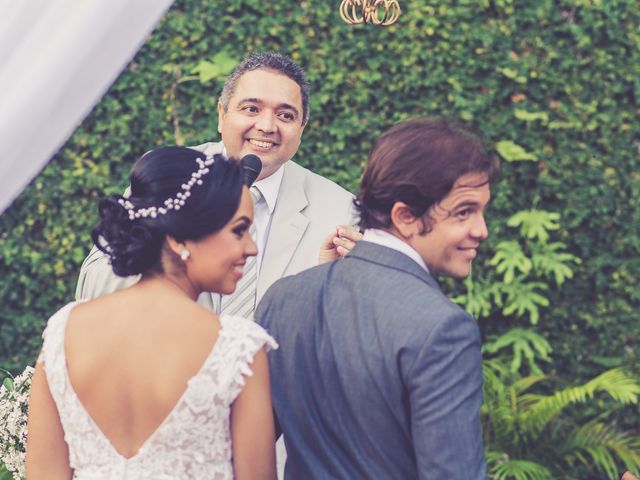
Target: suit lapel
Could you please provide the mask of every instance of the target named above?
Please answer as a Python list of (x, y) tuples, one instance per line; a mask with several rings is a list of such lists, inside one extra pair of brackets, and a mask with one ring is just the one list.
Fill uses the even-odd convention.
[(257, 284), (257, 301), (261, 298), (269, 286), (282, 277), (294, 254), (307, 228), (309, 221), (301, 212), (309, 204), (303, 186), (303, 177), (292, 162), (287, 162), (284, 166), (284, 172), (271, 222)]

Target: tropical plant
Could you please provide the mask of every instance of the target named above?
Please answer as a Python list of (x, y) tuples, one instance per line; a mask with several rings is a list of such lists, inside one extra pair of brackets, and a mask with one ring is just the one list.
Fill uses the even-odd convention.
[(545, 293), (553, 283), (560, 288), (566, 280), (573, 277), (572, 264), (580, 264), (581, 260), (576, 256), (566, 251), (567, 245), (561, 241), (549, 242), (550, 232), (559, 229), (560, 214), (536, 209), (518, 211), (508, 219), (507, 226), (519, 229), (519, 238), (500, 241), (495, 248), (495, 255), (488, 261), (488, 265), (495, 268), (488, 275), (484, 274), (481, 281), (469, 276), (466, 281), (467, 291), (466, 297), (457, 297), (456, 301), (465, 303), (467, 310), (476, 317), (490, 317), (493, 307), (499, 308), (505, 316), (513, 316), (518, 319), (527, 318), (532, 325), (536, 325), (540, 317), (540, 308), (549, 306), (549, 300)]
[[(609, 418), (608, 412), (614, 411), (617, 406), (638, 403), (640, 382), (622, 369), (611, 369), (582, 385), (565, 388), (546, 394), (538, 393), (544, 385), (554, 383), (548, 375), (521, 376), (513, 372), (500, 360), (486, 360), (484, 367), (484, 401), (482, 413), (485, 442), (490, 478), (498, 480), (510, 480), (615, 479), (621, 463), (631, 470), (640, 467), (640, 439), (620, 430)], [(579, 413), (587, 403), (600, 406), (605, 412), (589, 418)]]
[(552, 233), (560, 228), (560, 214), (535, 209), (521, 211), (510, 217), (506, 223), (509, 228), (518, 229), (517, 238), (502, 240), (496, 245), (494, 254), (486, 263), (490, 271), (484, 273), (480, 282), (467, 279), (467, 293), (455, 299), (465, 304), (468, 310), (482, 320), (497, 318), (516, 325), (500, 335), (494, 336), (484, 345), (484, 399), (482, 415), (486, 453), (490, 478), (497, 480), (532, 480), (589, 479), (616, 478), (619, 463), (633, 470), (640, 465), (640, 439), (621, 429), (612, 418), (612, 414), (622, 406), (639, 403), (640, 382), (628, 372), (618, 368), (610, 369), (581, 385), (564, 387), (562, 380), (544, 373), (541, 362), (550, 363), (552, 347), (547, 338), (536, 330), (549, 302), (546, 293), (553, 288), (559, 289), (573, 274), (572, 266), (580, 263), (580, 259), (567, 252), (565, 243), (551, 240)]

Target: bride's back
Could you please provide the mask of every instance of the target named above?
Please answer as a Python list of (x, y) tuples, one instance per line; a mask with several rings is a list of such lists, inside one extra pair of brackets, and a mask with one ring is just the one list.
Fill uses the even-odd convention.
[[(265, 346), (276, 346), (272, 338), (251, 320), (227, 315), (219, 318), (196, 303), (199, 292), (233, 293), (247, 259), (258, 252), (248, 230), (253, 217), (251, 200), (240, 163), (182, 147), (163, 147), (141, 156), (131, 174), (131, 196), (112, 195), (99, 202), (100, 222), (91, 234), (97, 247), (109, 256), (114, 273), (124, 277), (141, 274), (142, 280), (128, 289), (85, 303), (71, 302), (48, 319), (41, 353), (33, 377), (29, 407), (27, 473), (30, 478), (103, 479), (234, 478), (234, 461), (247, 478), (256, 478), (255, 471), (273, 472), (273, 427)], [(256, 362), (258, 371), (250, 381), (246, 380)], [(258, 420), (264, 433), (253, 432)], [(262, 461), (251, 460), (258, 453)]]
[(70, 381), (81, 403), (103, 433), (123, 457), (131, 457), (167, 417), (186, 389), (188, 380), (198, 372), (217, 340), (220, 325), (216, 316), (183, 296), (173, 294), (157, 284), (144, 282), (132, 288), (77, 306), (70, 315), (65, 335), (65, 353)]

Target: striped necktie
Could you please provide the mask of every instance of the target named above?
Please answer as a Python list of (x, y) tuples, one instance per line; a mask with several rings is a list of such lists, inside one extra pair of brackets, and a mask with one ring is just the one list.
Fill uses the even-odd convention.
[[(243, 276), (238, 282), (236, 286), (236, 290), (231, 294), (223, 296), (221, 300), (221, 314), (239, 316), (252, 319), (254, 314), (256, 299), (257, 269), (257, 256), (252, 256), (247, 259), (243, 272)], [(256, 186), (251, 186), (250, 191), (254, 205), (254, 209), (263, 198), (262, 194)], [(254, 241), (256, 240), (256, 230), (254, 221), (249, 229), (249, 233)]]

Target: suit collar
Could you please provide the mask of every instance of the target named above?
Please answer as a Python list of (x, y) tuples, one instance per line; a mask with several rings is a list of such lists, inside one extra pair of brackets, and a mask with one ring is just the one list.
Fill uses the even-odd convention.
[(441, 290), (433, 277), (423, 268), (412, 259), (405, 254), (387, 247), (365, 241), (359, 241), (346, 258), (352, 257), (408, 273), (418, 278), (434, 288)]
[(382, 246), (390, 248), (408, 256), (426, 271), (429, 273), (429, 270), (424, 260), (417, 251), (406, 242), (399, 237), (391, 233), (381, 229), (365, 229), (363, 236), (363, 240)]

